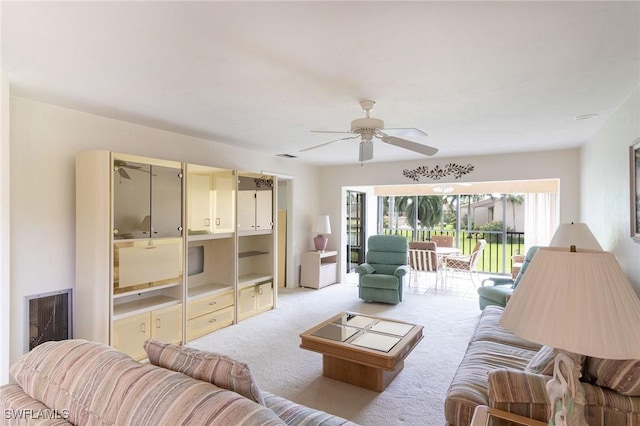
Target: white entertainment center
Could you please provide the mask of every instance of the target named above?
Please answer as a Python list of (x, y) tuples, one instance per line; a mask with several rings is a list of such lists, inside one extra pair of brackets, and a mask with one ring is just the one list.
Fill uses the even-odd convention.
[(74, 314), (74, 337), (107, 343), (137, 359), (145, 358), (143, 343), (148, 337), (181, 344), (275, 307), (277, 292), (274, 287), (276, 254), (274, 214), (275, 184), (272, 176), (103, 151), (86, 151), (78, 154), (76, 161), (76, 291)]

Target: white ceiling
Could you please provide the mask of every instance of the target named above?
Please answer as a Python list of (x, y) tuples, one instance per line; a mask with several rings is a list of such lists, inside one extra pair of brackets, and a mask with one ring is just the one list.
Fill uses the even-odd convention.
[[(586, 141), (640, 83), (640, 2), (403, 2), (113, 2), (1, 2), (2, 69), (8, 73), (13, 94), (276, 155), (282, 153), (298, 155), (298, 161), (320, 164), (357, 162), (357, 140), (343, 141), (301, 154), (298, 150), (343, 136), (311, 133), (311, 129), (349, 130), (350, 120), (364, 116), (358, 102), (366, 98), (377, 101), (371, 116), (384, 119), (386, 127), (417, 127), (430, 135), (418, 142), (440, 148), (437, 157), (543, 150), (578, 146)], [(425, 157), (377, 141), (373, 161), (410, 160)], [(600, 114), (596, 120), (575, 120), (582, 114)]]

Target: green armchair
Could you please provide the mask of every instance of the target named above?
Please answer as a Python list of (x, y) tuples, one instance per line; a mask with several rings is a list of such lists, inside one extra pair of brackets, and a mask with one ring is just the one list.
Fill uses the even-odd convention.
[[(482, 281), (482, 286), (478, 288), (480, 310), (482, 310), (489, 305), (506, 306), (507, 298), (511, 295), (523, 276), (530, 262), (538, 248), (538, 246), (531, 246), (528, 250), (525, 256), (522, 266), (515, 279), (505, 277), (493, 278), (489, 278)], [(492, 285), (485, 286), (485, 283), (491, 283)]]
[(404, 277), (409, 271), (407, 264), (408, 258), (408, 242), (405, 237), (394, 235), (374, 235), (368, 238), (368, 250), (366, 254), (366, 263), (360, 265), (355, 269), (359, 276), (359, 296), (362, 300), (396, 304), (402, 301)]

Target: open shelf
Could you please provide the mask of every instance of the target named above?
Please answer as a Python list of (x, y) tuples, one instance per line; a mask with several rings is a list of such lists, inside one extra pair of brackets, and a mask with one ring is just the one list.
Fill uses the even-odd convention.
[(267, 252), (255, 250), (253, 250), (251, 251), (242, 252), (238, 253), (238, 255), (239, 258), (243, 258), (261, 255), (268, 254), (270, 254)]
[(233, 285), (221, 283), (212, 282), (189, 287), (188, 292), (188, 298), (198, 298), (204, 296), (212, 295), (233, 289)]
[(123, 303), (116, 303), (113, 307), (113, 320), (120, 319), (131, 315), (160, 309), (181, 303), (180, 299), (163, 295), (158, 295), (150, 297), (146, 297)]
[(250, 286), (260, 282), (266, 281), (273, 280), (273, 275), (269, 274), (249, 273), (251, 274), (242, 275), (238, 277), (238, 284), (239, 288)]
[(113, 299), (117, 299), (136, 294), (140, 294), (178, 286), (182, 284), (181, 282), (174, 282), (158, 285), (154, 285), (154, 283), (147, 283), (136, 286), (132, 286), (127, 288), (117, 289), (119, 288), (114, 289)]
[(190, 234), (187, 238), (189, 242), (194, 241), (204, 241), (208, 240), (217, 239), (233, 238), (234, 234), (233, 232), (222, 232), (220, 233), (210, 233), (194, 234)]

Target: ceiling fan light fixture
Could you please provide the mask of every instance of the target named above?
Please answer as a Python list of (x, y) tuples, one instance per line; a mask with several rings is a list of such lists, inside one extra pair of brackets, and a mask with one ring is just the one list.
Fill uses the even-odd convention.
[(351, 122), (351, 131), (354, 132), (359, 130), (368, 129), (374, 130), (379, 129), (384, 129), (384, 121), (380, 119), (368, 117), (364, 118), (360, 118), (356, 119)]
[[(358, 138), (362, 139), (361, 140), (360, 153), (360, 162), (373, 159), (372, 148), (365, 145), (371, 145), (374, 137), (388, 144), (412, 151), (424, 155), (431, 156), (437, 153), (439, 149), (425, 145), (397, 136), (389, 135), (382, 131), (384, 128), (384, 121), (380, 119), (370, 117), (370, 111), (376, 102), (369, 100), (363, 100), (359, 104), (365, 112), (365, 117), (355, 119), (351, 121), (351, 127), (350, 131), (342, 131), (312, 130), (312, 132), (323, 133), (345, 133), (354, 135), (355, 136), (345, 137), (302, 149), (301, 152), (319, 148), (340, 141)], [(415, 128), (394, 128), (389, 131), (411, 133), (412, 135), (407, 135), (408, 138), (412, 138), (416, 134), (427, 137), (426, 133)]]
[(453, 192), (454, 189), (453, 186), (444, 184), (439, 184), (432, 187), (432, 190), (437, 193), (449, 193)]

